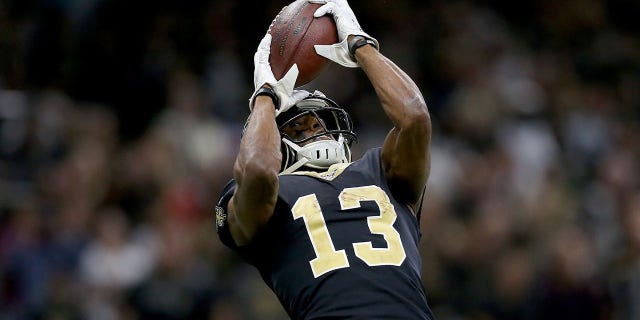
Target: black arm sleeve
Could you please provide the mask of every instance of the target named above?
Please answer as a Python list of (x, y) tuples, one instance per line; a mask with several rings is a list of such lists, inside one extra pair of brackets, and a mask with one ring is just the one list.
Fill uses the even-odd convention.
[(236, 188), (236, 184), (235, 180), (231, 180), (224, 188), (220, 195), (219, 199), (215, 208), (216, 230), (220, 239), (223, 244), (232, 249), (237, 249), (237, 246), (231, 235), (228, 224), (228, 213), (227, 215), (228, 208), (228, 204), (230, 200), (233, 195)]

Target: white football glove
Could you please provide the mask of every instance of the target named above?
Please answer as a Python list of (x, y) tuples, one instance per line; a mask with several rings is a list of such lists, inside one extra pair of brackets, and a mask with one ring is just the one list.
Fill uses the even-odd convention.
[(293, 90), (292, 94), (291, 94), (287, 100), (286, 104), (281, 104), (280, 108), (276, 111), (276, 117), (280, 114), (287, 111), (288, 110), (293, 106), (302, 100), (312, 95), (312, 94), (307, 91), (303, 90)]
[(377, 40), (363, 31), (352, 10), (346, 0), (309, 0), (310, 3), (324, 4), (314, 12), (314, 17), (320, 17), (326, 14), (332, 15), (336, 24), (338, 35), (338, 43), (331, 45), (314, 45), (315, 50), (318, 54), (339, 64), (346, 67), (356, 68), (358, 65), (349, 52), (348, 35), (357, 35), (362, 36), (374, 42), (376, 48), (379, 49), (379, 44)]
[(272, 36), (267, 33), (263, 39), (262, 39), (254, 56), (254, 86), (255, 90), (249, 101), (250, 110), (252, 110), (253, 104), (257, 91), (267, 83), (273, 89), (277, 96), (279, 101), (279, 108), (281, 111), (283, 107), (291, 108), (288, 101), (293, 93), (293, 89), (299, 72), (296, 64), (294, 64), (280, 80), (276, 80), (269, 62), (270, 48)]

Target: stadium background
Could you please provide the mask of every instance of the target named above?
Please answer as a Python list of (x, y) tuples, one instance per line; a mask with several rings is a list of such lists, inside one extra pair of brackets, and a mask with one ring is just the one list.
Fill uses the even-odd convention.
[[(218, 242), (213, 225), (213, 205), (219, 191), (229, 178), (252, 87), (252, 55), (267, 26), (286, 1), (182, 0), (178, 1), (68, 0), (0, 0), (0, 319), (286, 319), (281, 308), (254, 271)], [(432, 171), (422, 216), (424, 279), (432, 306), (439, 319), (640, 319), (640, 23), (640, 3), (631, 0), (501, 1), (460, 1), (355, 0), (351, 2), (365, 30), (380, 40), (381, 50), (406, 70), (421, 87), (431, 110), (434, 126)], [(353, 114), (360, 140), (354, 149), (356, 155), (381, 142), (389, 126), (361, 72), (332, 66), (307, 88), (323, 90)]]

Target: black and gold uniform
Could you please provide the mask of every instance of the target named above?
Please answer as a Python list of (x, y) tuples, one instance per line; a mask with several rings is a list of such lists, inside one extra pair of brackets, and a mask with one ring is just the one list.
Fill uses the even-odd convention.
[(421, 280), (421, 260), (418, 250), (420, 235), (418, 220), (406, 205), (398, 203), (391, 194), (381, 166), (381, 148), (368, 151), (361, 159), (349, 164), (334, 164), (325, 172), (300, 172), (279, 176), (279, 194), (274, 214), (268, 223), (256, 236), (250, 245), (239, 247), (235, 245), (226, 223), (226, 208), (235, 188), (235, 182), (231, 181), (223, 191), (216, 210), (217, 230), (223, 243), (239, 253), (245, 260), (256, 267), (267, 284), (274, 292), (292, 319), (433, 319)]

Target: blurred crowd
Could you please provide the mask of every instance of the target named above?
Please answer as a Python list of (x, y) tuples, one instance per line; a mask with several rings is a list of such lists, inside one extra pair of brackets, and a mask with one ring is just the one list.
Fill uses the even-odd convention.
[[(230, 175), (252, 89), (253, 53), (271, 20), (287, 1), (251, 2), (228, 0), (152, 1), (96, 0), (0, 0), (0, 319), (288, 319), (257, 273), (217, 241), (212, 207)], [(433, 119), (432, 167), (421, 220), (424, 282), (432, 308), (439, 319), (597, 319), (640, 320), (640, 24), (640, 3), (631, 0), (475, 1), (350, 0), (366, 32), (378, 38), (382, 51), (416, 80), (427, 101)], [(353, 155), (380, 145), (390, 127), (362, 71), (330, 65), (320, 77), (303, 88), (321, 90), (353, 114), (359, 140)]]

